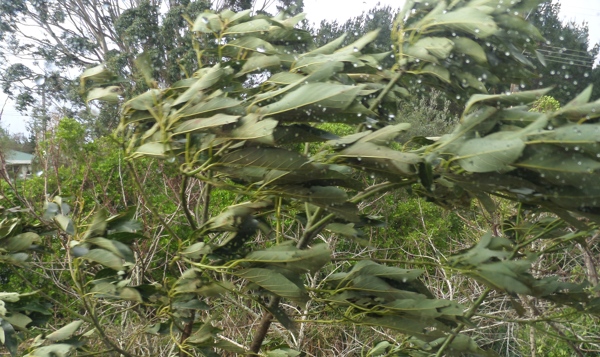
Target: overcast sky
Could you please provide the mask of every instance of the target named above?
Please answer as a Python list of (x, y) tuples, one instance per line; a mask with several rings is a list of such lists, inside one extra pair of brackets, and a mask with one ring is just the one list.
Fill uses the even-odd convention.
[[(404, 0), (304, 0), (304, 10), (307, 14), (307, 19), (311, 22), (318, 24), (324, 19), (337, 19), (339, 23), (344, 21), (372, 8), (378, 3), (398, 8), (402, 6)], [(564, 21), (573, 20), (578, 23), (585, 21), (588, 23), (590, 38), (592, 44), (600, 42), (600, 1), (596, 0), (562, 0), (561, 17)], [(26, 132), (26, 117), (22, 117), (19, 113), (14, 110), (13, 103), (8, 101), (3, 111), (1, 125), (6, 128), (11, 132)], [(0, 111), (5, 102), (6, 96), (0, 92)]]

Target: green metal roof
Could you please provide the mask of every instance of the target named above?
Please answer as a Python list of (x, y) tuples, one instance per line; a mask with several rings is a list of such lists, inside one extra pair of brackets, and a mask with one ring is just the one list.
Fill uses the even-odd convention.
[(11, 150), (7, 150), (5, 154), (5, 159), (7, 164), (30, 164), (33, 160), (33, 155), (26, 153), (18, 151)]

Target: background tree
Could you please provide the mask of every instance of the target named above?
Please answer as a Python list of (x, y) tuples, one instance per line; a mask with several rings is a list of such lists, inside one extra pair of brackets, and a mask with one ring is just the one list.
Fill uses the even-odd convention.
[(576, 93), (580, 93), (591, 83), (595, 83), (594, 98), (600, 97), (598, 89), (600, 83), (593, 81), (593, 75), (600, 45), (591, 43), (589, 39), (588, 25), (586, 23), (578, 24), (574, 22), (563, 23), (559, 16), (561, 4), (557, 2), (549, 2), (540, 5), (536, 10), (529, 15), (531, 23), (538, 28), (546, 40), (540, 44), (540, 51), (545, 57), (545, 66), (538, 66), (537, 72), (539, 79), (531, 82), (532, 88), (543, 88), (551, 86), (555, 88), (551, 93), (561, 104), (566, 104)]

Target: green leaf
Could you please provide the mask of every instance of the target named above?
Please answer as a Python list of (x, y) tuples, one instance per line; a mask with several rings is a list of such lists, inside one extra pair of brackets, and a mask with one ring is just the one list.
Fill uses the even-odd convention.
[(230, 23), (232, 23), (238, 21), (243, 21), (250, 18), (250, 13), (251, 15), (252, 11), (251, 9), (247, 9), (236, 13), (233, 15), (228, 19)]
[(150, 142), (144, 144), (137, 148), (131, 156), (132, 158), (144, 156), (150, 156), (155, 157), (162, 158), (166, 156), (166, 151), (168, 150), (168, 146), (162, 143), (156, 142)]
[(260, 54), (255, 54), (249, 58), (244, 64), (239, 72), (234, 77), (239, 77), (245, 74), (256, 71), (262, 70), (273, 67), (277, 67), (281, 66), (281, 62), (278, 56), (268, 56)]
[(436, 17), (435, 20), (425, 27), (443, 27), (463, 31), (478, 38), (485, 38), (497, 33), (498, 28), (492, 17), (477, 9), (472, 7), (463, 7), (456, 10), (444, 13)]
[(286, 197), (298, 199), (316, 204), (320, 202), (322, 204), (336, 204), (345, 203), (347, 200), (347, 195), (345, 191), (339, 188), (328, 186), (330, 187), (313, 186), (309, 188), (300, 186), (283, 186), (275, 188), (274, 194), (281, 194)]
[(8, 314), (2, 316), (2, 319), (6, 321), (16, 328), (23, 331), (27, 330), (27, 325), (32, 322), (32, 319), (25, 315), (18, 312), (13, 311)]
[(501, 139), (493, 139), (491, 135), (487, 137), (468, 140), (462, 144), (458, 150), (456, 159), (462, 168), (470, 172), (484, 172), (505, 171), (509, 169), (509, 165), (515, 162), (521, 155), (525, 147), (525, 143), (519, 138), (503, 140)]
[(111, 252), (117, 256), (123, 259), (127, 262), (134, 263), (135, 259), (132, 250), (126, 245), (118, 241), (104, 238), (100, 237), (94, 238), (88, 238), (85, 242), (91, 243), (99, 247), (107, 250)]
[(152, 89), (148, 91), (131, 99), (123, 104), (123, 109), (125, 112), (131, 109), (140, 110), (145, 111), (153, 108), (159, 100), (162, 94), (161, 90), (157, 89)]
[(543, 133), (539, 136), (533, 137), (533, 140), (544, 143), (556, 145), (574, 152), (594, 156), (600, 155), (600, 125), (596, 124), (583, 124), (577, 125), (565, 125), (548, 132)]
[(223, 35), (241, 34), (245, 34), (257, 32), (264, 32), (269, 31), (271, 25), (267, 20), (263, 19), (257, 19), (241, 23), (230, 27), (226, 29), (223, 33)]
[(193, 26), (193, 31), (197, 31), (205, 33), (213, 33), (221, 31), (222, 27), (221, 21), (218, 15), (206, 12), (199, 15), (196, 19)]
[(339, 152), (336, 157), (346, 160), (349, 160), (352, 165), (370, 170), (390, 177), (397, 176), (397, 178), (416, 175), (416, 166), (421, 160), (420, 156), (416, 154), (396, 151), (386, 147), (377, 145), (369, 142), (358, 142)]
[(430, 337), (425, 332), (426, 330), (431, 329), (432, 321), (418, 318), (401, 317), (393, 315), (388, 316), (368, 317), (363, 318), (360, 322), (361, 324), (382, 327), (389, 328), (411, 336)]
[(122, 288), (121, 288), (118, 295), (120, 299), (142, 303), (143, 303), (143, 299), (142, 296), (138, 290), (134, 288), (130, 287), (124, 287)]
[(102, 265), (110, 268), (117, 271), (121, 271), (125, 270), (125, 269), (122, 263), (122, 259), (116, 255), (109, 251), (102, 249), (96, 248), (98, 249), (92, 249), (86, 254), (82, 258)]
[(272, 104), (259, 108), (257, 112), (264, 115), (272, 115), (288, 111), (309, 105), (313, 105), (317, 104), (326, 108), (336, 108), (343, 109), (349, 106), (356, 97), (363, 86), (351, 86), (329, 83), (310, 83), (300, 87), (292, 92), (287, 94), (280, 100)]
[(280, 297), (285, 298), (298, 303), (303, 304), (308, 301), (308, 295), (303, 286), (301, 287), (297, 285), (281, 274), (269, 269), (259, 268), (248, 268), (235, 273), (238, 276), (246, 279)]
[(380, 30), (375, 30), (367, 33), (363, 36), (354, 42), (346, 46), (335, 51), (334, 53), (350, 54), (357, 53), (370, 43), (374, 41), (378, 35)]
[(495, 105), (498, 107), (508, 107), (532, 103), (539, 98), (547, 94), (552, 88), (545, 88), (536, 90), (503, 94), (490, 95), (478, 94), (473, 95), (466, 104), (465, 107), (464, 113), (469, 113), (473, 105), (477, 103), (482, 104)]
[(570, 185), (574, 187), (581, 188), (586, 187), (598, 181), (600, 168), (600, 163), (586, 155), (575, 152), (567, 152), (563, 149), (556, 146), (544, 144), (538, 145), (531, 145), (531, 149), (527, 149), (523, 159), (515, 163), (514, 166), (540, 173), (544, 179), (557, 185)]
[(183, 122), (176, 126), (172, 133), (176, 134), (180, 134), (184, 133), (200, 131), (204, 131), (211, 128), (224, 126), (224, 125), (236, 123), (241, 116), (237, 116), (222, 114), (220, 113), (208, 118), (201, 118), (188, 120)]
[(454, 46), (453, 50), (458, 53), (467, 55), (471, 57), (475, 62), (479, 64), (483, 64), (487, 63), (487, 57), (485, 52), (481, 46), (478, 43), (467, 37), (457, 37), (452, 39)]
[(120, 99), (121, 93), (121, 88), (118, 86), (107, 86), (109, 87), (98, 88), (94, 88), (89, 91), (86, 98), (86, 104), (93, 100), (99, 100), (114, 103), (118, 103)]
[(247, 116), (243, 117), (235, 128), (228, 133), (231, 138), (238, 140), (248, 140), (259, 143), (270, 145), (275, 145), (274, 131), (279, 122), (270, 118), (261, 118), (261, 116), (254, 114), (248, 114)]
[(450, 39), (443, 37), (424, 37), (416, 41), (412, 46), (425, 49), (428, 53), (435, 57), (435, 58), (444, 60), (449, 56), (455, 44)]
[(59, 329), (53, 332), (46, 336), (46, 339), (52, 341), (60, 341), (71, 338), (74, 333), (80, 328), (83, 323), (83, 320), (75, 320)]
[(83, 240), (92, 237), (104, 236), (106, 233), (106, 228), (107, 224), (106, 221), (108, 213), (105, 209), (101, 209), (95, 214), (92, 222), (86, 231), (83, 237)]
[(231, 68), (221, 68), (220, 63), (214, 66), (203, 71), (197, 71), (202, 73), (201, 77), (183, 93), (174, 101), (172, 105), (175, 106), (179, 104), (187, 102), (191, 99), (201, 97), (200, 92), (209, 88), (217, 83), (221, 80), (223, 76), (231, 74), (232, 72)]
[(277, 148), (248, 147), (225, 154), (218, 160), (218, 164), (229, 166), (255, 166), (272, 169), (288, 171), (300, 169), (309, 162), (305, 157), (295, 152)]
[(524, 18), (520, 16), (515, 16), (507, 14), (501, 14), (495, 17), (495, 19), (500, 26), (504, 27), (518, 31), (522, 35), (528, 36), (530, 40), (541, 41), (545, 41), (539, 30), (532, 23), (528, 21)]
[(281, 305), (282, 304), (278, 304), (274, 307), (269, 305), (261, 304), (268, 311), (276, 318), (278, 322), (282, 324), (284, 327), (295, 335), (297, 334), (297, 325), (294, 320), (291, 319)]
[(36, 234), (32, 232), (26, 232), (0, 240), (0, 247), (4, 248), (9, 252), (17, 252), (22, 251), (27, 249), (35, 242), (40, 242), (40, 237)]
[(227, 43), (224, 47), (224, 50), (228, 50), (233, 55), (237, 55), (240, 50), (244, 50), (262, 53), (265, 54), (277, 54), (278, 52), (274, 46), (268, 42), (259, 38), (249, 36), (245, 36)]
[(306, 77), (305, 76), (301, 74), (290, 72), (278, 72), (274, 74), (264, 83), (271, 83), (281, 85), (288, 85), (302, 80)]
[(209, 254), (212, 252), (212, 251), (208, 245), (207, 245), (203, 242), (197, 242), (188, 247), (179, 253), (182, 255), (191, 259), (198, 259), (204, 255)]
[(592, 93), (593, 87), (594, 86), (590, 84), (586, 89), (579, 94), (573, 99), (562, 108), (564, 108), (579, 107), (588, 103), (590, 99)]
[(365, 234), (354, 227), (355, 223), (342, 224), (344, 223), (329, 223), (325, 228), (325, 229), (337, 234), (353, 238), (357, 238)]
[(299, 273), (308, 271), (315, 272), (329, 262), (331, 258), (331, 253), (326, 244), (321, 243), (315, 245), (309, 249), (304, 250), (296, 249), (293, 245), (287, 244), (279, 245), (266, 250), (253, 251), (244, 258), (244, 261), (248, 261), (254, 263), (263, 263), (282, 267)]
[(13, 357), (17, 356), (18, 348), (18, 339), (17, 341), (15, 330), (11, 324), (4, 320), (0, 320), (0, 337), (2, 337), (0, 341)]
[(330, 42), (329, 42), (323, 46), (306, 53), (300, 55), (300, 58), (313, 55), (322, 54), (326, 55), (334, 53), (334, 52), (344, 41), (347, 36), (346, 32), (343, 35), (334, 40)]
[(62, 344), (54, 344), (37, 348), (31, 353), (24, 356), (25, 357), (66, 357), (70, 356), (75, 347), (69, 344), (64, 343)]
[(59, 214), (54, 217), (55, 222), (56, 221), (63, 231), (70, 235), (75, 235), (76, 231), (73, 221), (68, 217), (62, 214)]
[(357, 142), (370, 142), (374, 144), (381, 145), (389, 145), (401, 132), (406, 131), (412, 126), (408, 123), (398, 123), (400, 124), (386, 126), (367, 135), (360, 138)]
[(87, 80), (92, 80), (100, 84), (104, 83), (114, 75), (103, 65), (99, 65), (85, 70), (79, 77), (81, 81), (82, 87)]
[(439, 78), (440, 79), (447, 83), (450, 83), (450, 71), (445, 68), (441, 66), (434, 63), (429, 63), (425, 65), (424, 65), (422, 69), (416, 72), (416, 73), (421, 74), (429, 74)]
[(241, 102), (235, 99), (226, 97), (219, 96), (214, 98), (207, 101), (203, 101), (195, 105), (191, 106), (185, 106), (176, 113), (176, 115), (180, 115), (184, 117), (184, 119), (205, 116), (209, 113), (214, 111), (229, 110), (235, 107), (240, 105)]
[(210, 230), (215, 231), (238, 231), (238, 225), (248, 217), (256, 212), (263, 210), (271, 206), (271, 202), (267, 201), (258, 201), (256, 202), (247, 202), (231, 206), (230, 206), (223, 212), (211, 218), (207, 223)]

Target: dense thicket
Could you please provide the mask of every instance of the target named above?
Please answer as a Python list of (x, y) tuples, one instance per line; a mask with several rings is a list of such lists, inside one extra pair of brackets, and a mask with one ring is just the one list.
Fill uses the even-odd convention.
[[(111, 136), (95, 137), (79, 118), (48, 117), (37, 147), (40, 176), (18, 181), (3, 167), (0, 237), (0, 280), (7, 291), (0, 293), (0, 329), (5, 347), (12, 355), (55, 356), (100, 354), (120, 356), (319, 355), (409, 356), (584, 355), (598, 352), (598, 327), (597, 226), (600, 219), (598, 124), (600, 101), (591, 101), (591, 86), (560, 107), (544, 90), (495, 93), (491, 90), (534, 78), (542, 63), (520, 56), (537, 53), (542, 34), (525, 19), (541, 1), (441, 1), (408, 1), (389, 29), (390, 46), (384, 46), (380, 31), (359, 30), (316, 44), (296, 8), (276, 16), (239, 9), (199, 12), (177, 31), (178, 44), (154, 39), (162, 30), (155, 3), (140, 2), (138, 7), (123, 11), (111, 22), (132, 48), (89, 68), (79, 78), (82, 99), (118, 119), (117, 129)], [(449, 106), (448, 98), (464, 102), (457, 120), (439, 110)], [(179, 74), (169, 65), (168, 52), (178, 59)], [(372, 18), (385, 23), (386, 13), (374, 11)], [(156, 36), (134, 34), (145, 28)], [(323, 27), (330, 37), (338, 29)], [(425, 89), (431, 96), (414, 96)], [(188, 8), (192, 3), (170, 3)]]

